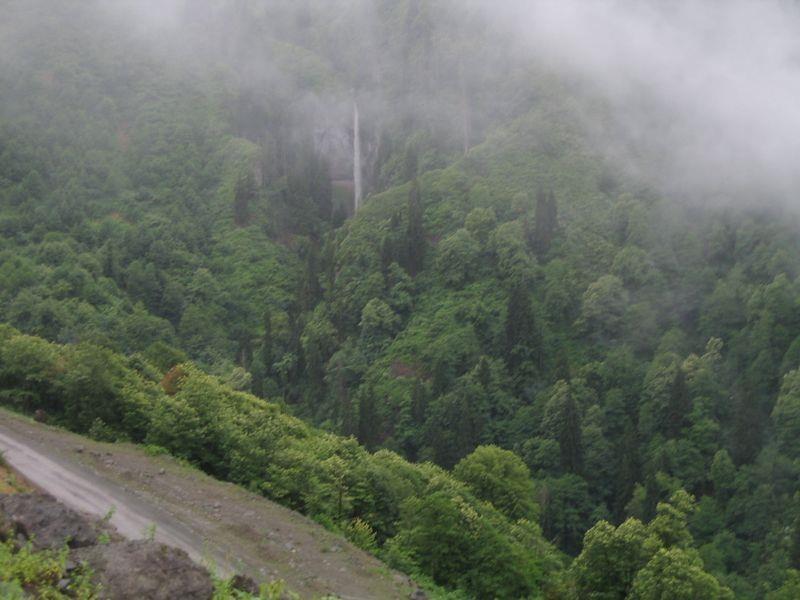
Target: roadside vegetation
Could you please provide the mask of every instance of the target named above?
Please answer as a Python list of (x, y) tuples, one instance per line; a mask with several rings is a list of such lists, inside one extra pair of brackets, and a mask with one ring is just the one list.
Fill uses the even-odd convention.
[[(67, 572), (67, 564), (68, 550), (66, 546), (62, 551), (44, 550), (34, 550), (29, 543), (21, 546), (13, 539), (3, 540), (2, 524), (0, 521), (0, 596), (5, 600), (20, 600), (31, 597), (40, 598), (44, 600), (54, 600), (64, 598), (75, 598), (79, 600), (93, 600), (98, 597), (98, 588), (91, 583), (91, 571), (78, 566), (77, 571)], [(68, 577), (69, 585), (60, 585)]]
[(19, 478), (8, 466), (4, 459), (2, 452), (0, 452), (0, 494), (19, 493), (29, 491), (29, 488), (26, 483)]

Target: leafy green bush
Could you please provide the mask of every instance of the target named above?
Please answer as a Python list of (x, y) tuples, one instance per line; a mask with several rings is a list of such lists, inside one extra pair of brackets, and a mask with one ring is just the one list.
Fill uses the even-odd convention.
[[(0, 595), (4, 598), (20, 598), (27, 597), (22, 590), (34, 591), (37, 598), (47, 599), (74, 598), (81, 600), (92, 600), (97, 597), (98, 590), (90, 582), (91, 573), (84, 567), (80, 567), (67, 575), (66, 564), (68, 549), (60, 551), (34, 551), (29, 544), (16, 549), (15, 540), (0, 542)], [(61, 589), (58, 585), (63, 578), (70, 578), (70, 585), (65, 589)]]

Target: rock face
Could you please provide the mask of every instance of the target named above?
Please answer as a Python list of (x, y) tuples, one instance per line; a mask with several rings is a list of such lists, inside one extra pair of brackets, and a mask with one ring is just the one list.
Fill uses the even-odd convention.
[(70, 548), (78, 548), (92, 545), (97, 543), (98, 530), (84, 517), (61, 504), (48, 495), (37, 494), (0, 495), (0, 522), (4, 523), (0, 530), (4, 529), (11, 535), (21, 535), (32, 543), (35, 549), (58, 549), (67, 544)]
[[(0, 539), (20, 537), (30, 541), (36, 549), (60, 549), (67, 545), (71, 550), (67, 566), (87, 563), (93, 572), (93, 582), (101, 584), (101, 598), (119, 600), (170, 600), (178, 598), (189, 600), (210, 600), (213, 595), (213, 582), (208, 572), (194, 563), (183, 550), (147, 541), (118, 541), (100, 544), (98, 536), (101, 529), (85, 517), (66, 507), (48, 495), (35, 494), (0, 494)], [(65, 587), (70, 581), (65, 579)]]
[(184, 551), (161, 544), (141, 540), (110, 543), (79, 549), (72, 553), (73, 560), (87, 562), (94, 572), (93, 581), (101, 585), (101, 598), (120, 600), (171, 600), (177, 598), (188, 600), (210, 600), (213, 595), (213, 586), (211, 578), (207, 571), (194, 563)]

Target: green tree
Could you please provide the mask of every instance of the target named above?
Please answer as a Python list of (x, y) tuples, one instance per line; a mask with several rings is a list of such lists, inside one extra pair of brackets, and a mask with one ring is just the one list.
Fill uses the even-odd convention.
[(362, 311), (361, 320), (359, 324), (361, 332), (361, 342), (368, 356), (375, 356), (394, 336), (400, 327), (400, 319), (390, 306), (382, 300), (374, 298), (365, 305)]
[(423, 219), (423, 212), (418, 181), (415, 177), (412, 181), (409, 189), (407, 210), (408, 222), (406, 235), (405, 268), (413, 278), (421, 271), (426, 251), (426, 243)]
[(646, 285), (652, 281), (655, 276), (653, 264), (644, 250), (635, 246), (626, 246), (615, 255), (611, 270), (612, 274), (620, 278), (629, 289), (638, 289)]
[(545, 537), (555, 543), (568, 554), (577, 555), (581, 547), (581, 541), (585, 532), (597, 518), (592, 514), (595, 507), (589, 494), (588, 485), (582, 477), (574, 474), (567, 474), (556, 478), (549, 478), (536, 482), (537, 492), (537, 500), (541, 508), (541, 525)]
[(512, 287), (508, 297), (505, 324), (505, 351), (506, 363), (512, 375), (521, 384), (531, 377), (531, 371), (542, 368), (543, 363), (542, 334), (536, 319), (528, 286), (524, 281), (516, 281)]
[(560, 450), (562, 468), (569, 472), (578, 473), (582, 472), (583, 454), (581, 427), (581, 414), (569, 384), (563, 381), (558, 381), (554, 386), (546, 406), (542, 427), (543, 434), (557, 440)]
[(255, 200), (257, 193), (256, 182), (252, 170), (248, 169), (237, 179), (234, 190), (234, 203), (233, 207), (234, 219), (235, 224), (239, 227), (243, 227), (249, 224), (251, 209), (251, 205)]
[(272, 373), (274, 358), (274, 341), (273, 336), (272, 311), (267, 307), (264, 311), (262, 319), (263, 333), (261, 337), (260, 350), (260, 357), (263, 369), (264, 376), (269, 377)]
[(793, 458), (800, 458), (800, 370), (795, 370), (788, 373), (784, 377), (779, 396), (772, 413), (772, 418), (775, 428), (778, 446), (781, 451)]
[(786, 580), (781, 587), (776, 590), (769, 592), (766, 596), (766, 600), (796, 600), (796, 598), (800, 597), (800, 572), (794, 569), (787, 570)]
[(661, 502), (657, 504), (656, 515), (649, 525), (649, 529), (660, 539), (665, 546), (670, 547), (689, 548), (693, 541), (688, 528), (688, 517), (696, 510), (695, 499), (681, 488), (670, 497), (669, 502)]
[(326, 364), (336, 348), (336, 329), (324, 313), (320, 306), (315, 312), (304, 328), (300, 337), (300, 341), (306, 366), (306, 370), (315, 389), (320, 390), (323, 384)]
[(488, 242), (491, 233), (497, 225), (497, 220), (495, 212), (492, 208), (477, 207), (470, 211), (466, 217), (464, 227), (471, 235), (483, 245)]
[(711, 466), (710, 473), (710, 478), (714, 488), (715, 497), (723, 501), (728, 500), (735, 490), (736, 468), (728, 452), (724, 449), (718, 451), (714, 456)]
[(637, 519), (629, 519), (616, 528), (602, 520), (586, 533), (582, 550), (571, 566), (569, 572), (572, 578), (571, 597), (603, 600), (644, 599), (664, 599), (687, 600), (697, 598), (732, 599), (734, 595), (706, 571), (698, 553), (691, 547), (693, 542), (687, 526), (688, 515), (694, 510), (694, 499), (683, 490), (678, 490), (667, 503), (659, 503), (657, 516), (646, 527)]
[(734, 596), (731, 590), (721, 585), (714, 576), (704, 571), (702, 561), (696, 553), (678, 548), (660, 549), (647, 564), (636, 575), (629, 596), (630, 600), (694, 600), (700, 598), (712, 600), (733, 600)]
[[(526, 598), (539, 590), (542, 568), (535, 557), (525, 551), (522, 545), (514, 539), (504, 538), (501, 527), (489, 510), (478, 506), (456, 490), (451, 495), (444, 491), (432, 490), (423, 497), (411, 497), (404, 503), (400, 531), (393, 543), (438, 584), (463, 589), (471, 596), (481, 598)], [(535, 541), (539, 534), (533, 532), (531, 541)]]
[(479, 262), (480, 250), (478, 243), (468, 231), (462, 228), (446, 238), (437, 246), (436, 261), (436, 267), (442, 279), (450, 286), (459, 288), (472, 279), (475, 275), (476, 266)]
[(535, 213), (535, 250), (540, 257), (545, 255), (549, 251), (552, 244), (558, 223), (557, 214), (557, 203), (553, 190), (544, 191), (540, 190), (537, 194), (537, 199)]
[(525, 519), (535, 522), (538, 516), (538, 508), (534, 500), (535, 490), (528, 468), (520, 458), (514, 453), (495, 446), (479, 446), (469, 455), (461, 460), (454, 468), (453, 475), (470, 486), (474, 493), (481, 499), (489, 502), (512, 520)]
[(605, 500), (609, 500), (614, 478), (614, 463), (615, 459), (612, 446), (606, 437), (603, 430), (603, 420), (602, 411), (599, 406), (595, 405), (588, 409), (582, 423), (581, 439), (583, 451), (583, 464), (585, 477), (590, 484), (594, 497), (601, 498)]
[(570, 595), (577, 600), (623, 600), (627, 598), (637, 572), (644, 567), (661, 546), (659, 541), (638, 519), (629, 519), (616, 528), (606, 521), (600, 521), (585, 533), (582, 552), (572, 564), (569, 572), (574, 585)]
[(668, 438), (676, 438), (688, 421), (691, 406), (686, 383), (686, 375), (678, 356), (672, 353), (667, 353), (656, 356), (647, 372), (643, 386), (639, 425), (641, 433), (648, 439), (659, 433)]
[(433, 460), (442, 467), (450, 468), (475, 448), (480, 442), (486, 421), (485, 406), (486, 395), (475, 382), (462, 377), (452, 390), (429, 405), (428, 418), (426, 422), (424, 436), (427, 444), (433, 451)]
[(624, 312), (628, 303), (628, 294), (621, 280), (613, 275), (604, 275), (589, 286), (583, 295), (581, 312), (576, 324), (589, 333), (602, 340), (613, 338), (619, 333)]

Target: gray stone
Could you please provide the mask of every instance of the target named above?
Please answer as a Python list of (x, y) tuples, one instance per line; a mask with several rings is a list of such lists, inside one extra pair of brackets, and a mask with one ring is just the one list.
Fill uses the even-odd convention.
[(94, 574), (92, 579), (101, 585), (101, 598), (117, 600), (170, 600), (179, 598), (185, 600), (210, 600), (213, 595), (213, 583), (207, 571), (194, 563), (183, 550), (148, 541), (139, 540), (113, 543), (75, 550), (72, 556), (74, 560), (87, 562)]
[(61, 548), (66, 544), (73, 549), (97, 543), (97, 528), (85, 517), (61, 504), (47, 494), (24, 494), (0, 495), (0, 520), (17, 535), (29, 540), (36, 549)]

